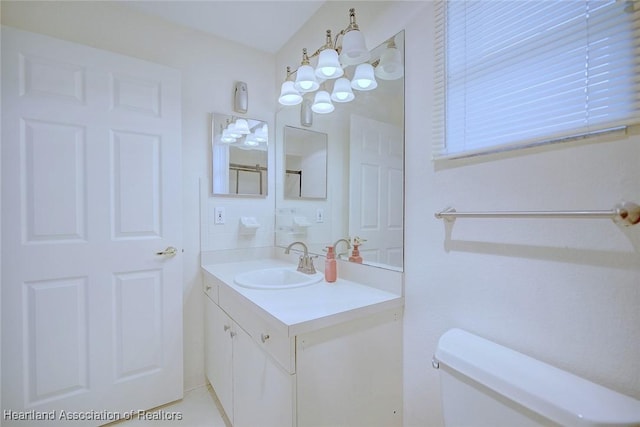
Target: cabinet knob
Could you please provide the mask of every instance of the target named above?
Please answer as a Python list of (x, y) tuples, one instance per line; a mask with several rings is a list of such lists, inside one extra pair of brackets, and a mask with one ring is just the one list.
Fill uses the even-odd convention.
[(208, 285), (207, 287), (206, 285), (206, 290), (207, 292), (211, 290), (212, 288), (212, 286)]
[(230, 328), (230, 326), (228, 325), (224, 325), (224, 330), (225, 332), (229, 330)]
[(232, 331), (230, 331), (230, 337), (232, 338), (236, 336), (237, 334), (236, 332)]
[(261, 341), (264, 343), (270, 338), (269, 334), (261, 334)]

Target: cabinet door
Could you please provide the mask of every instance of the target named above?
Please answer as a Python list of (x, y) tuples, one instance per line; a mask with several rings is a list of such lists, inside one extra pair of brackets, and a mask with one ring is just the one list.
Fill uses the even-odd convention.
[(205, 295), (205, 365), (206, 375), (214, 390), (224, 410), (233, 424), (233, 378), (232, 369), (233, 347), (232, 345), (233, 341), (234, 326), (232, 321), (223, 310), (218, 307), (210, 298)]
[(283, 369), (254, 342), (248, 334), (238, 327), (234, 342), (233, 368), (234, 372), (234, 427), (293, 427), (295, 418), (294, 405), (294, 375), (288, 373)]

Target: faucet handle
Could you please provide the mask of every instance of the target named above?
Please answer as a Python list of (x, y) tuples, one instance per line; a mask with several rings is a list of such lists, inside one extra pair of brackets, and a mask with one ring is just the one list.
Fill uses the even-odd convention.
[(306, 259), (306, 264), (304, 268), (306, 274), (315, 274), (316, 272), (313, 262), (313, 258), (318, 258), (318, 255), (314, 255), (312, 256), (308, 256)]

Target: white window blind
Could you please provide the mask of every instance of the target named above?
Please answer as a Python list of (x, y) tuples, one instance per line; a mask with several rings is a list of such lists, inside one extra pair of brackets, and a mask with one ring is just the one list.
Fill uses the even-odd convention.
[(560, 140), (564, 138), (595, 133), (640, 122), (640, 35), (638, 5), (631, 1), (611, 0), (575, 0), (499, 1), (482, 0), (478, 1), (440, 1), (436, 7), (436, 128), (434, 158), (467, 156)]

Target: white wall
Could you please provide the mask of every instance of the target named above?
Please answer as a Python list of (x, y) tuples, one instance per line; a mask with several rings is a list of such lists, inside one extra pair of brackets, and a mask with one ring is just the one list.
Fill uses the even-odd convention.
[[(196, 31), (177, 26), (139, 13), (115, 2), (24, 2), (2, 1), (2, 24), (12, 26), (170, 66), (182, 72), (182, 133), (184, 229), (184, 335), (185, 389), (204, 384), (203, 316), (200, 271), (200, 197), (199, 184), (200, 178), (208, 187), (203, 194), (210, 194), (209, 173), (210, 163), (210, 112), (233, 114), (233, 83), (239, 80), (248, 83), (249, 109), (246, 117), (255, 118), (272, 123), (275, 97), (274, 56), (263, 53)], [(233, 210), (234, 200), (229, 198), (214, 199), (207, 196), (206, 202), (227, 206), (227, 221), (237, 223)], [(273, 201), (269, 199), (252, 200), (251, 209), (273, 210)], [(273, 213), (265, 220), (273, 224)], [(271, 233), (269, 244), (274, 241)]]
[(465, 161), (431, 162), (431, 147), (433, 72), (433, 3), (427, 2), (419, 13), (414, 13), (406, 27), (406, 192), (405, 289), (406, 299), (404, 353), (405, 426), (432, 426), (441, 423), (441, 417), (437, 371), (431, 368), (430, 361), (440, 335), (451, 327), (460, 327), (636, 398), (640, 399), (640, 226), (622, 229), (608, 220), (457, 220), (448, 238), (442, 221), (434, 219), (433, 214), (449, 206), (461, 210), (533, 210), (610, 209), (622, 198), (640, 203), (640, 135), (592, 141), (484, 157)]

